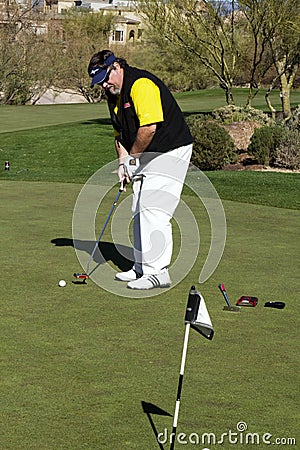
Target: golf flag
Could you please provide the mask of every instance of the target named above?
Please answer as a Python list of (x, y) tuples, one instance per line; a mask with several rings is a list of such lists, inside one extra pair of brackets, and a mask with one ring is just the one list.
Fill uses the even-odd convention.
[(212, 340), (214, 333), (210, 317), (203, 298), (200, 292), (196, 291), (195, 287), (193, 285), (189, 293), (188, 301), (186, 311), (185, 320), (185, 324), (190, 323), (191, 328), (197, 331), (207, 339)]
[(214, 332), (210, 318), (203, 298), (200, 292), (196, 291), (195, 286), (192, 286), (190, 290), (188, 300), (185, 317), (185, 332), (179, 377), (177, 393), (174, 416), (172, 434), (171, 432), (170, 450), (174, 450), (179, 412), (181, 393), (183, 383), (184, 371), (188, 345), (189, 333), (190, 328), (193, 328), (206, 338), (212, 340)]

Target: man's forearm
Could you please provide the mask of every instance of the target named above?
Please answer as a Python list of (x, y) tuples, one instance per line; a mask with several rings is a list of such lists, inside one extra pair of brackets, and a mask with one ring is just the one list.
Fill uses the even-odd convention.
[(135, 156), (137, 156), (143, 152), (150, 144), (153, 138), (156, 131), (156, 124), (154, 124), (145, 126), (139, 128), (137, 134), (135, 141), (130, 151), (130, 155)]

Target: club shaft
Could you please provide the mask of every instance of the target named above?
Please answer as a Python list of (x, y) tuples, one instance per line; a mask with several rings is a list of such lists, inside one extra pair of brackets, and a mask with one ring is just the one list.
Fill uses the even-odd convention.
[(227, 291), (223, 291), (223, 294), (226, 302), (229, 307), (231, 307), (231, 305), (226, 292)]
[(225, 289), (223, 285), (219, 285), (219, 288), (226, 302), (228, 307), (231, 307), (231, 305)]
[(118, 201), (122, 191), (120, 189), (114, 201), (110, 211), (103, 226), (98, 238), (96, 242), (92, 252), (89, 258), (87, 263), (87, 267), (86, 272), (88, 276), (89, 274), (89, 267), (91, 262), (93, 258), (100, 241), (103, 235), (111, 216), (113, 212)]

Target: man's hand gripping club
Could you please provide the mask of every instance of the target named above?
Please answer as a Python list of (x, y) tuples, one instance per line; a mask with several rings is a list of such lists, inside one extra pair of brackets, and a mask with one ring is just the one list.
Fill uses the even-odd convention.
[(127, 183), (129, 183), (134, 177), (136, 173), (136, 172), (140, 165), (139, 159), (134, 157), (130, 155), (128, 155), (123, 161), (123, 162), (119, 164), (118, 174), (119, 178), (120, 181), (125, 178)]

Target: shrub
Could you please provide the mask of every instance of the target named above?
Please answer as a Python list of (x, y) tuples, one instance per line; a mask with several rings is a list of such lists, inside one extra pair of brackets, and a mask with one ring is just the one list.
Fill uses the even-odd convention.
[(261, 111), (251, 107), (241, 107), (233, 105), (227, 105), (227, 106), (214, 110), (212, 114), (214, 119), (220, 122), (227, 124), (235, 122), (246, 121), (257, 122), (263, 125), (273, 125), (273, 120), (268, 115)]
[(194, 138), (194, 142), (192, 158), (192, 163), (201, 170), (213, 170), (220, 169), (229, 163), (236, 162), (237, 156), (234, 151), (234, 144), (227, 131), (216, 123), (204, 119), (203, 117), (195, 115), (196, 116), (190, 116), (187, 120), (192, 134)]
[(291, 119), (288, 121), (287, 126), (291, 129), (295, 129), (295, 128), (299, 130), (300, 132), (300, 106), (299, 104), (296, 108), (296, 109), (293, 110)]
[(250, 146), (249, 144), (248, 149), (249, 154), (253, 155), (256, 159), (259, 164), (268, 165), (274, 165), (276, 156), (276, 150), (279, 144), (281, 137), (284, 132), (284, 128), (279, 126), (264, 126), (255, 130), (251, 138)]
[(290, 130), (286, 129), (282, 135), (276, 152), (275, 165), (281, 167), (288, 169), (296, 170), (300, 169), (300, 132), (298, 129)]

